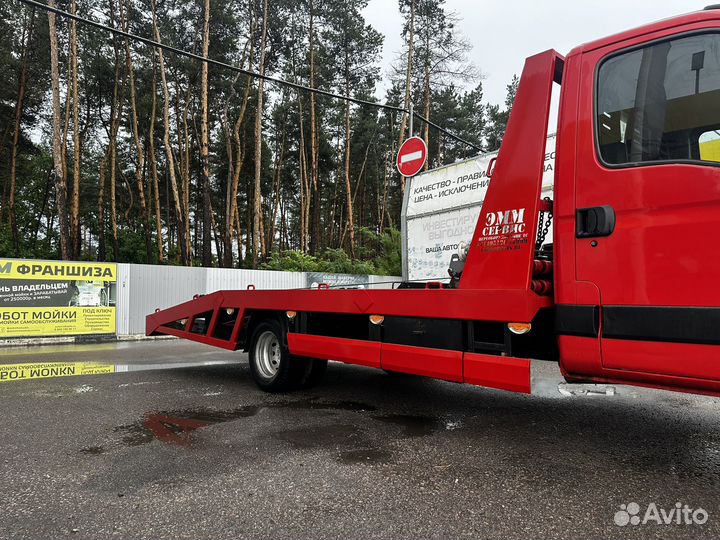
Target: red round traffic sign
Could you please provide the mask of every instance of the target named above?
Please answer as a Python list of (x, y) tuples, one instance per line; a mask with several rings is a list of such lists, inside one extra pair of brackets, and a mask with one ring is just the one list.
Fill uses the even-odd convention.
[(396, 162), (398, 170), (404, 177), (412, 177), (421, 171), (426, 162), (428, 153), (427, 146), (422, 138), (415, 136), (407, 139), (402, 145), (398, 153)]

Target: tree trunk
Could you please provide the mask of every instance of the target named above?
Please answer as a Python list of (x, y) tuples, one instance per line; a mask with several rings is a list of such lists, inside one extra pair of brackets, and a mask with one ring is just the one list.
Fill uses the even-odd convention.
[[(170, 141), (170, 98), (165, 69), (163, 51), (159, 49), (157, 50), (164, 100), (163, 112), (164, 130), (164, 146), (167, 163), (167, 167), (174, 199), (178, 234), (178, 244), (180, 248), (181, 264), (188, 265), (188, 253), (186, 241), (186, 232), (184, 216), (183, 216), (175, 171), (175, 162)], [(151, 0), (151, 6), (153, 22), (153, 28), (156, 41), (160, 42), (160, 36), (157, 19), (155, 0)]]
[[(317, 131), (317, 122), (316, 99), (315, 93), (311, 91), (310, 96), (311, 149), (312, 213), (312, 222), (310, 238), (310, 253), (314, 255), (320, 250), (320, 196), (319, 173), (319, 139)], [(310, 65), (309, 86), (315, 88), (315, 40), (314, 17), (314, 7), (313, 0), (309, 0), (309, 47)]]
[[(257, 268), (258, 259), (262, 256), (262, 238), (260, 233), (261, 225), (262, 200), (261, 193), (262, 159), (262, 123), (264, 88), (264, 79), (260, 78), (258, 81), (258, 90), (257, 105), (255, 123), (255, 171), (254, 194), (253, 223), (253, 257), (252, 262), (253, 268)], [(263, 19), (260, 49), (259, 72), (262, 78), (265, 72), (265, 65), (267, 30), (268, 0), (263, 0)]]
[[(187, 178), (188, 184), (195, 193), (195, 208), (193, 214), (193, 223), (194, 233), (192, 237), (193, 241), (193, 252), (199, 259), (202, 266), (202, 234), (205, 225), (201, 211), (202, 199), (202, 165), (199, 159), (193, 162), (191, 150), (200, 149), (200, 142), (197, 127), (197, 118), (195, 113), (193, 112), (190, 125), (189, 138), (186, 145), (188, 165), (188, 173)], [(193, 186), (191, 183), (192, 178), (190, 165), (197, 165), (196, 176), (198, 179)], [(190, 213), (188, 205), (188, 216)], [(189, 101), (189, 92), (188, 94), (188, 103)]]
[(51, 188), (51, 176), (52, 168), (48, 171), (41, 209), (37, 213), (37, 218), (35, 221), (36, 225), (32, 233), (32, 244), (31, 244), (33, 251), (36, 247), (40, 228), (42, 224), (42, 220), (48, 206), (49, 197)]
[(301, 253), (306, 253), (308, 244), (308, 230), (306, 206), (309, 205), (308, 199), (310, 190), (307, 176), (306, 156), (303, 117), (302, 97), (298, 96), (299, 126), (299, 154), (300, 196), (300, 229), (299, 233), (300, 249)]
[(384, 221), (386, 212), (387, 200), (388, 176), (388, 167), (383, 164), (383, 193), (381, 198), (381, 202), (379, 210), (379, 232), (382, 233), (384, 229)]
[[(240, 138), (246, 115), (252, 88), (252, 78), (247, 77), (246, 85), (240, 112), (234, 126), (233, 137), (235, 145), (235, 160), (234, 164), (231, 191), (230, 212), (232, 216), (239, 215), (238, 205), (237, 200), (239, 188), (239, 181), (247, 153), (244, 139)], [(242, 262), (242, 240), (240, 223), (238, 218), (236, 230), (236, 234), (238, 245), (239, 261)], [(251, 48), (249, 63), (252, 60), (253, 53)], [(232, 237), (229, 242), (232, 243)]]
[[(229, 268), (233, 267), (233, 239), (235, 235), (235, 216), (237, 212), (237, 197), (240, 172), (244, 158), (240, 136), (240, 132), (244, 121), (253, 80), (248, 76), (246, 83), (240, 114), (231, 133), (228, 117), (228, 110), (230, 103), (236, 98), (235, 85), (240, 77), (239, 72), (233, 83), (233, 89), (223, 108), (222, 123), (225, 134), (228, 169), (226, 189), (225, 226), (223, 242), (224, 246), (223, 261), (223, 266)], [(250, 9), (250, 36), (243, 51), (240, 66), (244, 66), (246, 58), (251, 66), (254, 48), (254, 25), (253, 10)], [(238, 236), (238, 243), (241, 252), (240, 238)], [(232, 148), (235, 143), (235, 150)]]
[(107, 152), (100, 161), (99, 170), (98, 203), (98, 240), (97, 261), (105, 261), (107, 257), (105, 233), (105, 189), (107, 170)]
[(161, 215), (161, 206), (155, 144), (155, 125), (157, 110), (156, 64), (153, 60), (152, 98), (151, 103), (151, 114), (148, 140), (149, 148), (149, 156), (154, 195), (154, 209), (157, 239), (158, 257), (158, 261), (161, 265), (165, 262), (164, 249), (164, 244)]
[[(146, 262), (150, 265), (153, 261), (153, 247), (149, 213), (145, 191), (145, 153), (139, 132), (134, 69), (129, 41), (126, 36), (125, 41), (125, 57), (129, 86), (131, 117), (131, 129), (137, 157), (135, 172), (135, 178), (143, 225), (146, 248)], [(127, 32), (129, 28), (129, 4), (123, 12), (123, 2), (120, 1), (121, 26)]]
[[(282, 134), (280, 138), (280, 147), (276, 151), (274, 191), (275, 200), (271, 214), (266, 244), (268, 254), (272, 253), (274, 240), (276, 223), (280, 202), (282, 170), (284, 163), (286, 136), (286, 124), (283, 122), (282, 130)], [(283, 95), (282, 106), (286, 103)]]
[[(245, 219), (246, 224), (245, 229), (246, 229), (245, 248), (246, 258), (249, 257), (253, 249), (253, 233), (254, 229), (253, 224), (253, 215), (251, 202), (253, 199), (253, 190), (252, 192), (253, 185), (251, 182), (247, 182), (246, 187), (246, 198), (247, 202), (246, 206)], [(253, 262), (251, 258), (249, 262)]]
[(238, 257), (238, 267), (241, 267), (243, 263), (242, 238), (242, 226), (240, 218), (239, 210), (237, 206), (235, 206), (235, 211), (234, 216), (235, 222), (235, 226), (237, 233)]
[(117, 186), (117, 158), (116, 137), (114, 136), (109, 140), (110, 156), (110, 200), (111, 222), (111, 226), (113, 249), (113, 260), (118, 262), (120, 258), (120, 252), (118, 228), (116, 196)]
[(222, 249), (223, 247), (220, 240), (220, 236), (218, 232), (217, 224), (211, 207), (210, 217), (211, 215), (211, 228), (212, 238), (215, 244), (216, 251), (218, 255), (218, 260), (222, 260)]
[[(206, 267), (212, 266), (212, 232), (211, 227), (212, 215), (209, 170), (209, 133), (208, 124), (209, 120), (208, 101), (208, 63), (203, 61), (201, 69), (201, 146), (200, 150), (202, 171), (203, 226), (202, 264)], [(204, 15), (202, 55), (206, 58), (209, 54), (210, 0), (204, 0)]]
[(178, 138), (181, 138), (180, 145), (180, 154), (181, 164), (180, 168), (182, 183), (182, 195), (183, 213), (185, 221), (184, 227), (186, 232), (185, 238), (186, 242), (186, 250), (188, 254), (188, 264), (192, 265), (194, 260), (193, 257), (197, 252), (192, 244), (193, 239), (190, 230), (190, 193), (191, 189), (190, 182), (190, 161), (191, 149), (190, 134), (188, 126), (188, 121), (190, 101), (190, 85), (188, 85), (185, 97), (185, 104), (182, 114), (182, 130), (178, 129)]
[[(117, 212), (115, 196), (117, 183), (117, 136), (122, 117), (122, 112), (124, 97), (124, 81), (121, 77), (121, 67), (120, 50), (117, 39), (113, 38), (113, 47), (115, 62), (115, 80), (113, 92), (113, 101), (111, 109), (110, 129), (108, 133), (108, 145), (105, 157), (105, 165), (110, 167), (110, 204), (113, 260), (118, 261), (120, 257), (117, 220)], [(104, 229), (104, 195), (105, 189), (104, 178), (101, 192), (103, 200), (98, 203), (102, 205), (102, 225)], [(105, 256), (105, 233), (103, 229), (103, 259)], [(115, 19), (112, 1), (110, 2), (111, 18)]]
[[(73, 179), (72, 202), (71, 232), (72, 250), (72, 257), (80, 259), (80, 187), (81, 147), (79, 117), (78, 67), (77, 32), (77, 24), (75, 20), (71, 20), (69, 24), (70, 30), (70, 48), (72, 103), (73, 129)], [(70, 13), (75, 14), (77, 7), (76, 0), (70, 0)]]
[[(35, 8), (32, 8), (27, 25), (23, 28), (21, 59), (18, 81), (18, 88), (15, 112), (13, 137), (11, 149), (9, 197), (8, 203), (9, 209), (9, 221), (11, 227), (13, 250), (16, 257), (20, 257), (20, 247), (18, 229), (15, 208), (18, 150), (22, 126), (22, 118), (24, 110), (28, 73), (28, 63), (29, 49), (33, 34), (35, 15)], [(0, 212), (5, 209), (0, 208)]]
[[(355, 258), (355, 236), (353, 206), (353, 198), (350, 174), (351, 143), (350, 116), (350, 102), (346, 102), (345, 111), (345, 158), (344, 169), (346, 197), (347, 221), (347, 227), (349, 235), (349, 244), (350, 254), (353, 259)], [(349, 95), (350, 89), (349, 84), (348, 59), (346, 54), (346, 82), (345, 87), (346, 95)]]
[(236, 98), (235, 86), (241, 74), (237, 73), (233, 81), (231, 93), (229, 98), (225, 101), (221, 115), (221, 125), (223, 130), (225, 141), (225, 147), (228, 164), (225, 189), (225, 203), (223, 241), (223, 252), (220, 261), (222, 267), (231, 268), (233, 264), (233, 242), (234, 216), (232, 213), (232, 207), (234, 168), (234, 158), (233, 141), (228, 116), (229, 103)]
[(108, 130), (108, 145), (99, 166), (98, 209), (98, 246), (97, 259), (104, 262), (107, 258), (106, 237), (105, 208), (105, 202), (107, 171), (108, 164), (114, 151), (116, 138), (122, 113), (122, 104), (124, 91), (122, 82), (120, 76), (120, 66), (119, 53), (116, 39), (113, 37), (113, 44), (115, 60), (113, 95), (110, 114), (110, 126)]
[[(426, 54), (424, 65), (424, 82), (423, 86), (424, 100), (424, 117), (429, 120), (430, 116), (431, 99), (430, 62), (430, 35), (426, 32), (425, 54)], [(425, 122), (424, 129), (424, 138), (426, 146), (429, 148), (429, 124)], [(424, 170), (427, 171), (429, 166), (429, 161), (427, 158), (424, 165)]]
[[(61, 119), (59, 61), (58, 54), (58, 41), (55, 16), (53, 12), (48, 12), (49, 35), (50, 45), (51, 79), (53, 119), (53, 149), (54, 181), (56, 193), (56, 204), (59, 223), (60, 255), (63, 260), (69, 260), (70, 249), (69, 224), (67, 212), (67, 187), (63, 169), (61, 130)], [(55, 0), (48, 0), (48, 6), (56, 8)]]
[(67, 161), (67, 140), (70, 129), (70, 125), (72, 97), (72, 78), (70, 74), (72, 70), (72, 58), (71, 54), (67, 54), (67, 64), (66, 91), (65, 95), (62, 138), (62, 160), (64, 175), (66, 182), (69, 177)]

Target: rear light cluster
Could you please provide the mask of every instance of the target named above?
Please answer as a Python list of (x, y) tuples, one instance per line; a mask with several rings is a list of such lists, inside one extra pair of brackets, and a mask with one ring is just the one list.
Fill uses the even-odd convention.
[(551, 261), (535, 260), (533, 263), (533, 279), (531, 283), (531, 290), (537, 294), (542, 296), (551, 295), (553, 291), (552, 277), (553, 265)]

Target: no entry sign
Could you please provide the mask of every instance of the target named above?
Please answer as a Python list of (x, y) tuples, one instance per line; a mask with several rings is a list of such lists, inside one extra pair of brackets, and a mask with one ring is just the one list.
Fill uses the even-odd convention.
[(403, 176), (408, 177), (414, 176), (421, 171), (426, 162), (428, 153), (426, 143), (422, 138), (414, 136), (408, 139), (403, 143), (398, 153), (397, 160), (397, 166), (398, 170)]

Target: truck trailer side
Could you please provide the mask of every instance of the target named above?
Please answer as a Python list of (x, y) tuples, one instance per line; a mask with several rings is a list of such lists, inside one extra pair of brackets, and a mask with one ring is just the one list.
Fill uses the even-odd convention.
[[(427, 283), (424, 287), (389, 290), (262, 290), (220, 291), (147, 315), (147, 333), (172, 335), (227, 349), (249, 351), (252, 375), (260, 387), (270, 391), (284, 391), (318, 382), (329, 360), (520, 392), (532, 390), (531, 360), (556, 361), (567, 381), (611, 382), (714, 394), (720, 394), (720, 258), (715, 247), (720, 229), (720, 166), (713, 153), (703, 150), (705, 142), (720, 137), (720, 10), (711, 8), (648, 25), (577, 47), (566, 58), (551, 50), (526, 59), (510, 119), (465, 261), (454, 261), (451, 284)], [(542, 173), (553, 83), (561, 84), (553, 200), (541, 200)], [(553, 215), (553, 249), (539, 249), (538, 224)]]

